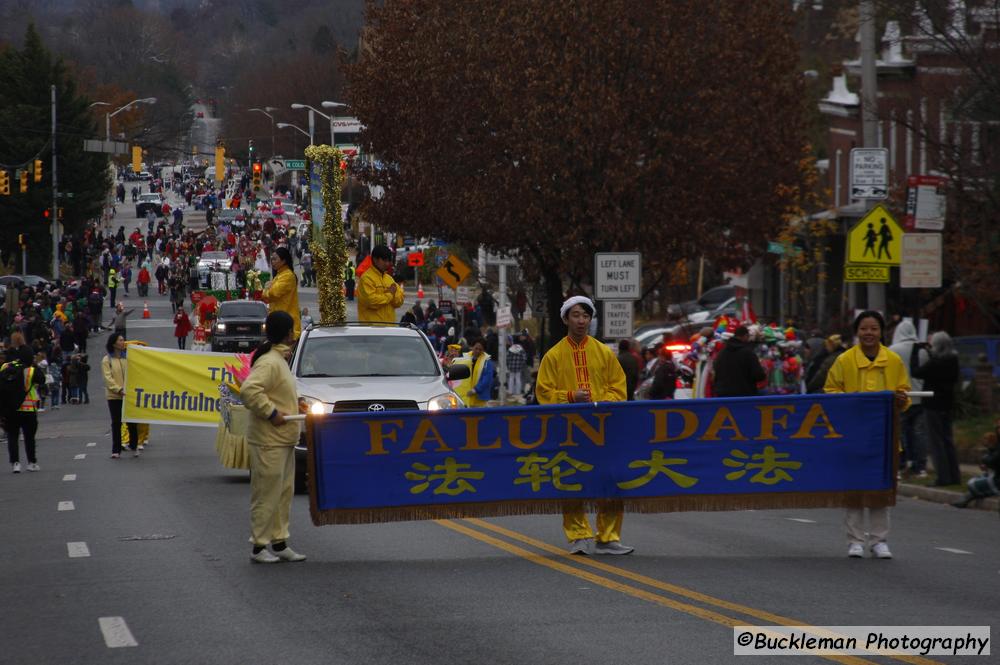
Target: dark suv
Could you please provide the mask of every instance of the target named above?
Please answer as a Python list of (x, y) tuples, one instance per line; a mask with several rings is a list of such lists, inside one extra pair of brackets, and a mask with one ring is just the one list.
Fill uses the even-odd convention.
[(268, 313), (266, 303), (249, 300), (234, 300), (222, 302), (219, 307), (216, 320), (212, 328), (212, 336), (211, 345), (212, 351), (252, 351), (265, 339), (266, 335), (264, 323)]

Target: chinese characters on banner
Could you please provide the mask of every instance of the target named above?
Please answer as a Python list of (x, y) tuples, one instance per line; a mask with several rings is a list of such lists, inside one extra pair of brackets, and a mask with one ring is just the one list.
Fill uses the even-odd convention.
[(632, 511), (719, 510), (787, 507), (880, 506), (894, 503), (894, 410), (891, 392), (857, 394), (635, 402), (455, 410), (439, 412), (390, 411), (309, 417), (308, 424), (313, 522), (319, 524), (356, 523), (429, 518), (558, 512), (566, 501), (615, 502)]

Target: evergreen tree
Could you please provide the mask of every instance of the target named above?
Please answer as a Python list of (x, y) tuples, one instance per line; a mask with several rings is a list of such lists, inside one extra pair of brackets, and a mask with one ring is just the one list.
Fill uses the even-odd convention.
[[(111, 185), (106, 154), (83, 152), (83, 140), (101, 135), (89, 107), (90, 101), (77, 93), (74, 77), (62, 60), (54, 57), (45, 47), (34, 25), (29, 25), (22, 49), (8, 47), (0, 51), (0, 167), (7, 171), (11, 179), (11, 194), (0, 198), (0, 256), (5, 263), (14, 260), (15, 272), (20, 272), (20, 252), (16, 245), (18, 234), (26, 234), (28, 241), (28, 272), (46, 275), (50, 274), (52, 252), (51, 227), (42, 213), (52, 206), (52, 151), (51, 86), (56, 85), (57, 128), (56, 139), (59, 192), (65, 195), (58, 200), (64, 211), (64, 235), (71, 235), (81, 230), (87, 220), (100, 217)], [(31, 172), (35, 158), (43, 161), (43, 182), (35, 183)], [(20, 168), (29, 171), (27, 193), (21, 193), (16, 173)]]

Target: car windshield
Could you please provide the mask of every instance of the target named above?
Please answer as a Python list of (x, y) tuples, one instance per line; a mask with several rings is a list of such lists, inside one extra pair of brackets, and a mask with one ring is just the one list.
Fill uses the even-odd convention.
[(220, 305), (219, 317), (242, 317), (265, 318), (267, 314), (267, 310), (266, 306), (260, 303), (242, 302), (225, 302)]
[(412, 376), (435, 376), (440, 374), (439, 365), (430, 349), (421, 337), (413, 336), (365, 335), (337, 336), (314, 336), (307, 339), (303, 348), (297, 371), (299, 377)]
[(144, 194), (139, 197), (143, 201), (159, 201), (161, 197), (157, 194)]
[(225, 252), (217, 252), (211, 251), (209, 252), (204, 252), (201, 257), (201, 261), (224, 261), (228, 259), (228, 254)]

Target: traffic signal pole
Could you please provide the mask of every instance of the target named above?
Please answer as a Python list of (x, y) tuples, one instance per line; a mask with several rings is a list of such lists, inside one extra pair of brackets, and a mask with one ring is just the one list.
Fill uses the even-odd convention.
[[(52, 211), (51, 217), (52, 249), (52, 276), (54, 281), (59, 279), (59, 243), (58, 200), (57, 157), (57, 109), (56, 102), (57, 96), (56, 85), (52, 84), (51, 89), (51, 114), (52, 128), (51, 133), (52, 155)], [(26, 267), (23, 274), (27, 274)]]

